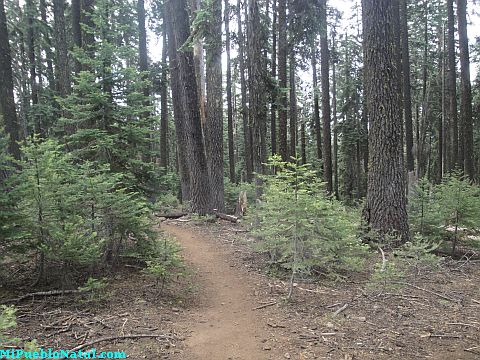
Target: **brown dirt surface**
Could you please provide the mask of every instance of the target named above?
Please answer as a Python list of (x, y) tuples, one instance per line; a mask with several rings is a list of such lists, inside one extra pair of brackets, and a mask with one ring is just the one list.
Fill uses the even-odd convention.
[[(439, 270), (433, 271), (421, 268), (399, 281), (407, 283), (390, 288), (371, 284), (371, 269), (376, 261), (381, 263), (381, 257), (374, 254), (368, 271), (360, 274), (347, 274), (344, 282), (333, 282), (322, 277), (297, 280), (292, 301), (285, 301), (289, 286), (281, 273), (272, 274), (267, 257), (252, 250), (256, 242), (245, 225), (220, 221), (215, 223), (185, 219), (163, 221), (160, 228), (176, 238), (183, 248), (182, 254), (190, 271), (187, 276), (172, 280), (161, 295), (154, 280), (134, 266), (121, 266), (109, 277), (107, 289), (100, 298), (91, 299), (88, 294), (28, 299), (17, 304), (18, 326), (7, 334), (24, 340), (35, 339), (43, 347), (68, 349), (101, 337), (130, 334), (161, 334), (162, 338), (109, 341), (95, 345), (99, 351), (125, 351), (130, 359), (215, 360), (271, 360), (292, 359), (375, 360), (379, 359), (408, 360), (426, 359), (441, 360), (480, 360), (480, 262), (464, 260), (446, 260)], [(0, 303), (34, 289), (19, 287), (15, 290), (0, 286)]]

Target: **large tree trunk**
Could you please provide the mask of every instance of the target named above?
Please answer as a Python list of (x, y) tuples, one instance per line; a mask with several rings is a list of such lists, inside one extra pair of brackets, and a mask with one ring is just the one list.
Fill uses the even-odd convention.
[(250, 116), (252, 123), (252, 141), (253, 168), (256, 174), (255, 178), (256, 184), (256, 197), (260, 199), (262, 192), (262, 183), (260, 175), (264, 173), (264, 164), (266, 160), (266, 119), (267, 113), (265, 92), (266, 88), (264, 80), (266, 73), (266, 66), (262, 52), (264, 48), (263, 43), (264, 39), (261, 27), (259, 6), (256, 0), (248, 0), (248, 8), (249, 20), (247, 29), (248, 39), (249, 84), (250, 91), (249, 96)]
[(176, 143), (177, 164), (181, 187), (181, 199), (183, 203), (190, 201), (190, 177), (187, 160), (185, 127), (184, 126), (185, 121), (184, 117), (183, 102), (179, 74), (179, 68), (177, 56), (177, 45), (173, 34), (172, 19), (169, 11), (169, 7), (166, 7), (167, 11), (163, 20), (166, 24), (166, 28), (168, 36), (168, 52), (170, 71), (170, 78), (171, 88), (175, 127)]
[[(87, 28), (82, 31), (82, 37), (81, 35), (82, 43), (82, 47), (85, 52), (89, 58), (93, 58), (95, 55), (95, 36), (93, 32), (95, 28), (93, 17), (94, 8), (95, 0), (82, 0), (81, 9), (81, 23)], [(82, 70), (93, 71), (93, 70), (89, 64), (84, 63), (82, 66)]]
[(331, 115), (330, 102), (330, 95), (329, 90), (330, 86), (329, 81), (329, 55), (327, 31), (327, 7), (326, 0), (320, 0), (320, 12), (319, 20), (322, 27), (320, 37), (321, 67), (322, 108), (323, 132), (323, 160), (324, 177), (326, 184), (326, 189), (328, 193), (332, 193), (333, 189), (332, 168), (331, 130), (330, 119)]
[(160, 117), (160, 166), (165, 169), (168, 167), (169, 158), (168, 135), (168, 98), (167, 61), (167, 50), (168, 46), (167, 41), (167, 33), (166, 20), (164, 20), (163, 29), (162, 61), (162, 69), (160, 89), (160, 104), (161, 108)]
[[(336, 55), (335, 58), (332, 62), (332, 103), (333, 131), (333, 190), (336, 198), (339, 199), (339, 187), (338, 164), (338, 140), (337, 117), (337, 94), (336, 71)], [(335, 28), (332, 37), (332, 48), (333, 52), (336, 52), (336, 30)], [(318, 96), (317, 94), (316, 105), (316, 110), (318, 113)], [(317, 140), (317, 147), (318, 145), (318, 138)], [(318, 114), (314, 116), (318, 117)], [(320, 134), (320, 131), (317, 133)], [(360, 176), (360, 174), (357, 175)]]
[(413, 141), (412, 110), (411, 97), (410, 72), (410, 62), (408, 38), (408, 23), (407, 4), (407, 0), (400, 0), (400, 12), (401, 48), (402, 69), (403, 101), (403, 105), (405, 124), (405, 137), (407, 172), (414, 172)]
[(65, 5), (64, 0), (53, 0), (54, 24), (55, 34), (57, 73), (57, 88), (61, 97), (65, 97), (69, 94), (71, 89), (70, 76), (70, 69), (68, 61), (68, 44), (65, 27), (65, 18), (64, 14), (65, 10)]
[(463, 138), (460, 138), (460, 142), (464, 145), (464, 159), (463, 168), (466, 175), (473, 181), (475, 178), (474, 159), (473, 136), (472, 103), (472, 98), (470, 76), (470, 66), (468, 42), (467, 27), (466, 10), (467, 0), (457, 0), (457, 10), (460, 52), (460, 68), (461, 72), (460, 76), (461, 80), (461, 101), (460, 105), (461, 125), (463, 129)]
[(389, 0), (362, 0), (364, 37), (365, 93), (367, 104), (367, 111), (371, 123), (370, 142), (370, 169), (368, 177), (368, 188), (366, 202), (363, 211), (363, 216), (370, 227), (382, 234), (392, 234), (397, 235), (399, 239), (393, 241), (392, 246), (401, 244), (409, 239), (409, 232), (406, 208), (405, 179), (403, 164), (403, 151), (400, 139), (402, 128), (402, 119), (401, 114), (398, 110), (400, 106), (400, 91), (396, 58), (397, 53), (395, 44), (394, 21), (395, 11), (393, 2)]
[(279, 93), (279, 109), (278, 114), (279, 128), (279, 152), (283, 161), (288, 161), (287, 129), (287, 105), (288, 107), (287, 95), (284, 89), (287, 89), (287, 53), (288, 49), (287, 38), (286, 2), (286, 0), (278, 0), (278, 68), (279, 86), (281, 90)]
[(211, 19), (209, 23), (209, 35), (208, 37), (209, 45), (206, 52), (206, 64), (208, 71), (206, 76), (207, 106), (206, 112), (207, 118), (205, 126), (205, 140), (207, 160), (211, 190), (211, 199), (213, 208), (220, 212), (225, 212), (224, 197), (224, 181), (223, 172), (224, 168), (223, 155), (223, 102), (222, 79), (222, 65), (221, 61), (222, 53), (222, 0), (212, 0), (209, 7)]
[(451, 149), (451, 154), (449, 155), (450, 161), (450, 166), (449, 170), (453, 169), (459, 165), (458, 160), (458, 151), (459, 147), (458, 130), (457, 102), (456, 81), (455, 41), (455, 19), (453, 5), (454, 0), (447, 0), (447, 50), (448, 54), (447, 67), (447, 74), (446, 97), (448, 99), (447, 116), (447, 120), (449, 124), (451, 143), (449, 146)]
[(245, 47), (244, 32), (242, 26), (242, 0), (237, 0), (238, 13), (237, 14), (238, 30), (239, 52), (239, 66), (241, 85), (241, 109), (244, 138), (244, 153), (245, 161), (246, 181), (251, 182), (253, 178), (253, 170), (252, 147), (251, 135), (248, 110), (247, 105), (247, 87), (245, 73)]
[[(192, 51), (186, 49), (177, 53), (179, 86), (181, 95), (182, 106), (184, 113), (184, 127), (186, 139), (186, 157), (188, 164), (190, 179), (190, 198), (192, 210), (200, 215), (204, 215), (212, 212), (211, 201), (211, 194), (208, 176), (208, 169), (202, 135), (197, 88), (195, 85), (195, 71), (193, 55)], [(190, 26), (188, 17), (186, 0), (176, 0), (178, 1), (168, 3), (168, 14), (172, 21), (172, 34), (176, 44), (183, 44), (190, 38)]]
[(19, 126), (16, 113), (13, 86), (12, 67), (11, 52), (8, 35), (8, 31), (4, 5), (4, 0), (0, 0), (0, 114), (3, 119), (0, 118), (0, 124), (5, 125), (5, 130), (9, 137), (9, 141), (8, 152), (16, 159), (20, 159), (20, 151), (18, 143), (19, 137)]
[(236, 183), (235, 170), (235, 159), (234, 136), (233, 115), (232, 92), (232, 80), (231, 59), (231, 55), (230, 26), (229, 28), (230, 20), (230, 9), (229, 0), (225, 0), (225, 8), (224, 12), (225, 30), (226, 42), (225, 42), (227, 58), (226, 88), (227, 96), (227, 116), (228, 138), (229, 169), (230, 183)]

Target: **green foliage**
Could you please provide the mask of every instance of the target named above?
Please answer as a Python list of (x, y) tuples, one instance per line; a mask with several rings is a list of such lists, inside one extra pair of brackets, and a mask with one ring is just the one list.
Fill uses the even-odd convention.
[(480, 224), (480, 190), (478, 186), (472, 184), (466, 179), (458, 173), (453, 173), (446, 176), (443, 180), (441, 184), (433, 185), (424, 179), (420, 180), (414, 192), (411, 194), (409, 202), (409, 214), (411, 225), (411, 229), (427, 239), (436, 241), (449, 239), (453, 241), (453, 249), (466, 231), (478, 231)]
[(15, 231), (6, 238), (7, 249), (16, 253), (25, 253), (32, 250), (38, 251), (48, 260), (62, 265), (65, 270), (74, 265), (86, 265), (98, 263), (102, 256), (108, 261), (113, 261), (126, 247), (141, 248), (155, 237), (149, 216), (150, 212), (143, 199), (136, 193), (127, 191), (120, 181), (121, 176), (110, 173), (108, 166), (96, 165), (90, 162), (78, 163), (72, 154), (63, 152), (63, 147), (52, 140), (40, 141), (34, 140), (23, 147), (23, 160), (18, 164), (23, 168), (8, 179), (9, 199), (17, 205), (12, 209), (16, 220), (11, 226)]
[(395, 254), (399, 260), (403, 261), (407, 267), (415, 269), (418, 272), (423, 267), (433, 268), (439, 265), (441, 258), (432, 253), (439, 248), (440, 244), (423, 238), (416, 234), (412, 241), (407, 242), (400, 248), (395, 251)]
[(308, 275), (314, 270), (324, 272), (331, 276), (338, 277), (342, 271), (359, 269), (365, 249), (356, 236), (359, 216), (354, 210), (346, 208), (337, 201), (325, 195), (323, 184), (319, 181), (315, 172), (307, 165), (281, 162), (278, 157), (274, 157), (269, 160), (269, 165), (276, 168), (277, 174), (264, 177), (265, 185), (263, 198), (256, 210), (257, 225), (254, 234), (258, 236), (260, 240), (258, 246), (259, 250), (270, 254), (272, 264), (289, 270), (294, 274)]
[(183, 274), (184, 265), (180, 253), (181, 247), (172, 239), (168, 239), (165, 235), (163, 241), (158, 240), (155, 247), (155, 251), (150, 254), (147, 259), (147, 267), (144, 271), (155, 278), (157, 285), (161, 282), (160, 294), (163, 291), (166, 281), (172, 278), (182, 276)]
[(16, 311), (15, 307), (11, 306), (0, 305), (0, 340), (4, 341), (2, 340), (6, 337), (5, 336), (3, 332), (8, 329), (16, 326), (16, 319), (15, 315)]

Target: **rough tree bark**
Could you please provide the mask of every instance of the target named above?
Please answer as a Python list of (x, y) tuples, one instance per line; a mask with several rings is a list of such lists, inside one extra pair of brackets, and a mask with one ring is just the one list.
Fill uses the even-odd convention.
[(206, 50), (206, 66), (208, 69), (206, 76), (207, 106), (206, 113), (207, 117), (205, 125), (205, 142), (211, 192), (211, 200), (213, 208), (220, 212), (225, 212), (224, 197), (224, 184), (223, 139), (223, 102), (222, 79), (222, 65), (221, 61), (222, 53), (222, 0), (213, 0), (209, 2), (209, 10), (211, 19), (209, 26), (208, 46)]
[(272, 61), (271, 65), (272, 77), (275, 83), (271, 94), (271, 122), (270, 126), (271, 134), (271, 145), (272, 155), (275, 155), (277, 152), (277, 94), (278, 90), (276, 82), (277, 76), (277, 0), (273, 0), (272, 10), (273, 14), (272, 29)]
[(370, 142), (370, 170), (368, 176), (368, 188), (366, 201), (363, 211), (363, 216), (370, 227), (382, 234), (393, 234), (399, 237), (390, 245), (395, 246), (405, 242), (409, 239), (409, 229), (406, 209), (405, 180), (403, 165), (403, 152), (400, 136), (402, 129), (402, 122), (401, 113), (397, 111), (400, 106), (400, 91), (397, 66), (394, 26), (395, 9), (392, 0), (362, 0), (364, 44), (365, 84), (365, 94), (367, 102), (367, 112), (371, 123)]
[[(73, 45), (79, 49), (82, 47), (82, 41), (81, 24), (80, 26), (81, 20), (81, 0), (72, 0), (71, 9), (72, 15), (71, 13)], [(78, 75), (81, 70), (81, 65), (79, 61), (75, 58), (75, 74)]]
[(248, 40), (249, 86), (250, 91), (249, 95), (250, 117), (252, 124), (252, 145), (253, 167), (256, 174), (255, 178), (256, 184), (256, 197), (260, 199), (262, 192), (262, 182), (259, 175), (264, 174), (264, 164), (266, 160), (266, 121), (267, 111), (265, 94), (266, 90), (265, 82), (266, 68), (262, 53), (264, 36), (261, 29), (259, 5), (256, 0), (248, 0), (248, 10), (249, 18), (247, 30)]
[(449, 155), (450, 161), (450, 170), (453, 169), (459, 165), (458, 160), (458, 150), (459, 146), (458, 131), (457, 101), (456, 82), (456, 71), (455, 48), (455, 19), (453, 5), (454, 0), (447, 0), (447, 59), (447, 65), (446, 98), (448, 99), (447, 116), (447, 120), (450, 126), (449, 127), (451, 142), (449, 145), (451, 152)]
[(64, 97), (69, 94), (71, 90), (70, 69), (68, 59), (68, 45), (65, 22), (65, 5), (64, 0), (53, 0), (54, 25), (55, 35), (56, 57), (57, 89), (61, 97)]
[(231, 58), (230, 24), (230, 7), (229, 0), (225, 0), (224, 20), (225, 22), (225, 35), (226, 39), (225, 43), (227, 58), (226, 80), (227, 104), (227, 117), (228, 137), (229, 171), (230, 183), (236, 183), (235, 168), (235, 159), (234, 136), (233, 114), (232, 93), (232, 81)]
[(472, 181), (475, 180), (474, 158), (473, 139), (472, 99), (470, 76), (470, 66), (468, 42), (466, 10), (467, 0), (457, 0), (457, 10), (460, 52), (460, 61), (461, 97), (460, 110), (461, 122), (461, 126), (463, 129), (463, 138), (459, 139), (462, 144), (464, 144), (464, 157), (463, 168), (465, 173)]
[(168, 48), (167, 37), (168, 39), (167, 32), (166, 20), (165, 19), (162, 27), (163, 31), (162, 58), (162, 69), (160, 89), (160, 104), (161, 108), (160, 119), (160, 166), (165, 169), (168, 167), (169, 163), (168, 131), (168, 100), (167, 59), (167, 50)]
[(9, 137), (8, 152), (16, 159), (20, 159), (20, 151), (18, 143), (19, 137), (19, 126), (16, 113), (13, 86), (11, 51), (9, 42), (6, 15), (5, 16), (4, 0), (0, 0), (0, 113), (2, 117), (0, 124), (3, 123), (5, 127), (5, 130)]
[[(184, 117), (184, 123), (186, 150), (186, 157), (188, 164), (190, 179), (190, 198), (192, 210), (200, 215), (204, 215), (212, 212), (211, 201), (211, 194), (208, 176), (208, 169), (204, 146), (203, 142), (197, 88), (195, 84), (195, 69), (194, 65), (193, 52), (187, 49), (186, 50), (177, 52), (176, 56), (178, 68), (178, 85), (181, 95), (182, 108)], [(176, 45), (184, 44), (189, 39), (190, 33), (190, 26), (188, 17), (186, 0), (178, 0), (167, 3), (168, 15), (172, 22), (172, 34)]]

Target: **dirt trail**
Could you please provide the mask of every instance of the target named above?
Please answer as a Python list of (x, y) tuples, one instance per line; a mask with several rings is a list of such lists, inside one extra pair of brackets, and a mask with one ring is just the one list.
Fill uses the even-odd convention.
[(170, 224), (162, 224), (162, 229), (174, 236), (182, 246), (185, 260), (193, 266), (198, 273), (201, 288), (199, 293), (201, 305), (191, 313), (186, 321), (191, 331), (191, 336), (186, 339), (186, 350), (182, 355), (182, 360), (256, 360), (279, 359), (283, 358), (283, 354), (276, 354), (275, 349), (269, 348), (266, 342), (270, 334), (265, 324), (252, 309), (259, 305), (254, 299), (253, 292), (254, 284), (249, 284), (248, 273), (243, 269), (236, 269), (230, 265), (228, 253), (216, 244), (214, 239), (181, 227)]

